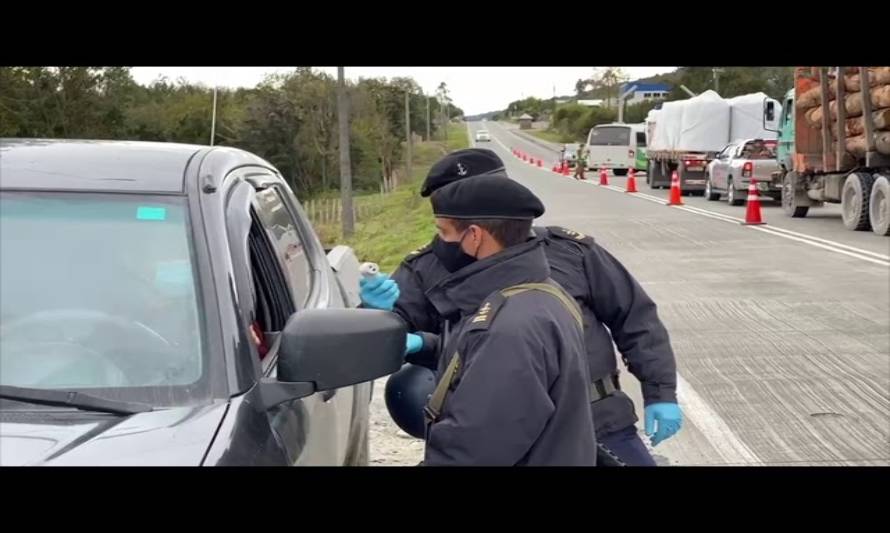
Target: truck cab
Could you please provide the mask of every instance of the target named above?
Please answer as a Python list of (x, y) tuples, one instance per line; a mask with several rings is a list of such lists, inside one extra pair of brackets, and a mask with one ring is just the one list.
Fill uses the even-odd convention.
[(793, 168), (793, 164), (792, 155), (794, 151), (794, 119), (795, 108), (794, 105), (794, 89), (789, 89), (784, 96), (782, 110), (779, 121), (778, 141), (777, 150), (777, 160), (780, 168), (786, 171)]

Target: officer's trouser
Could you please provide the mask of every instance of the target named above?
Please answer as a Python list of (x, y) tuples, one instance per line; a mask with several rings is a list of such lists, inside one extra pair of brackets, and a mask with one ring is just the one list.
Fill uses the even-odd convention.
[(609, 450), (628, 466), (657, 466), (654, 460), (639, 435), (635, 425), (631, 425), (626, 428), (610, 433), (597, 436), (598, 442)]

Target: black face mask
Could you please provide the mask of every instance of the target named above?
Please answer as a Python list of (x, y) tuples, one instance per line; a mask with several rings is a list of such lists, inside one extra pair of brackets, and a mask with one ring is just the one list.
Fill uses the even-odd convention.
[(464, 252), (461, 247), (461, 244), (466, 232), (463, 233), (460, 240), (453, 242), (444, 241), (437, 235), (434, 239), (432, 247), (432, 251), (448, 272), (453, 273), (476, 261), (476, 258)]

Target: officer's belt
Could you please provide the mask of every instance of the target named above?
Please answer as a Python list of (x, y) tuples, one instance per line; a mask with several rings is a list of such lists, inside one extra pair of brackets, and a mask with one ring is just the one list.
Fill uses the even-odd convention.
[(601, 400), (611, 395), (620, 389), (620, 385), (617, 372), (603, 378), (595, 380), (591, 383), (590, 392), (591, 403)]

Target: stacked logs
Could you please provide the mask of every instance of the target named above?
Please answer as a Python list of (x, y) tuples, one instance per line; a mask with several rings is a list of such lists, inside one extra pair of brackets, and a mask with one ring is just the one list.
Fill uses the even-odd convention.
[[(847, 115), (844, 124), (846, 140), (846, 150), (858, 158), (862, 158), (868, 149), (865, 134), (866, 130), (863, 112), (862, 83), (857, 69), (846, 69), (844, 77), (844, 86), (846, 93), (843, 103)], [(890, 67), (870, 67), (869, 72), (868, 92), (871, 102), (876, 150), (881, 153), (890, 155)], [(803, 112), (809, 125), (814, 128), (821, 129), (824, 111), (821, 105), (821, 86), (816, 86), (799, 96), (796, 103), (797, 109)], [(828, 81), (830, 124), (833, 139), (838, 140), (838, 120), (837, 83), (835, 78)]]

